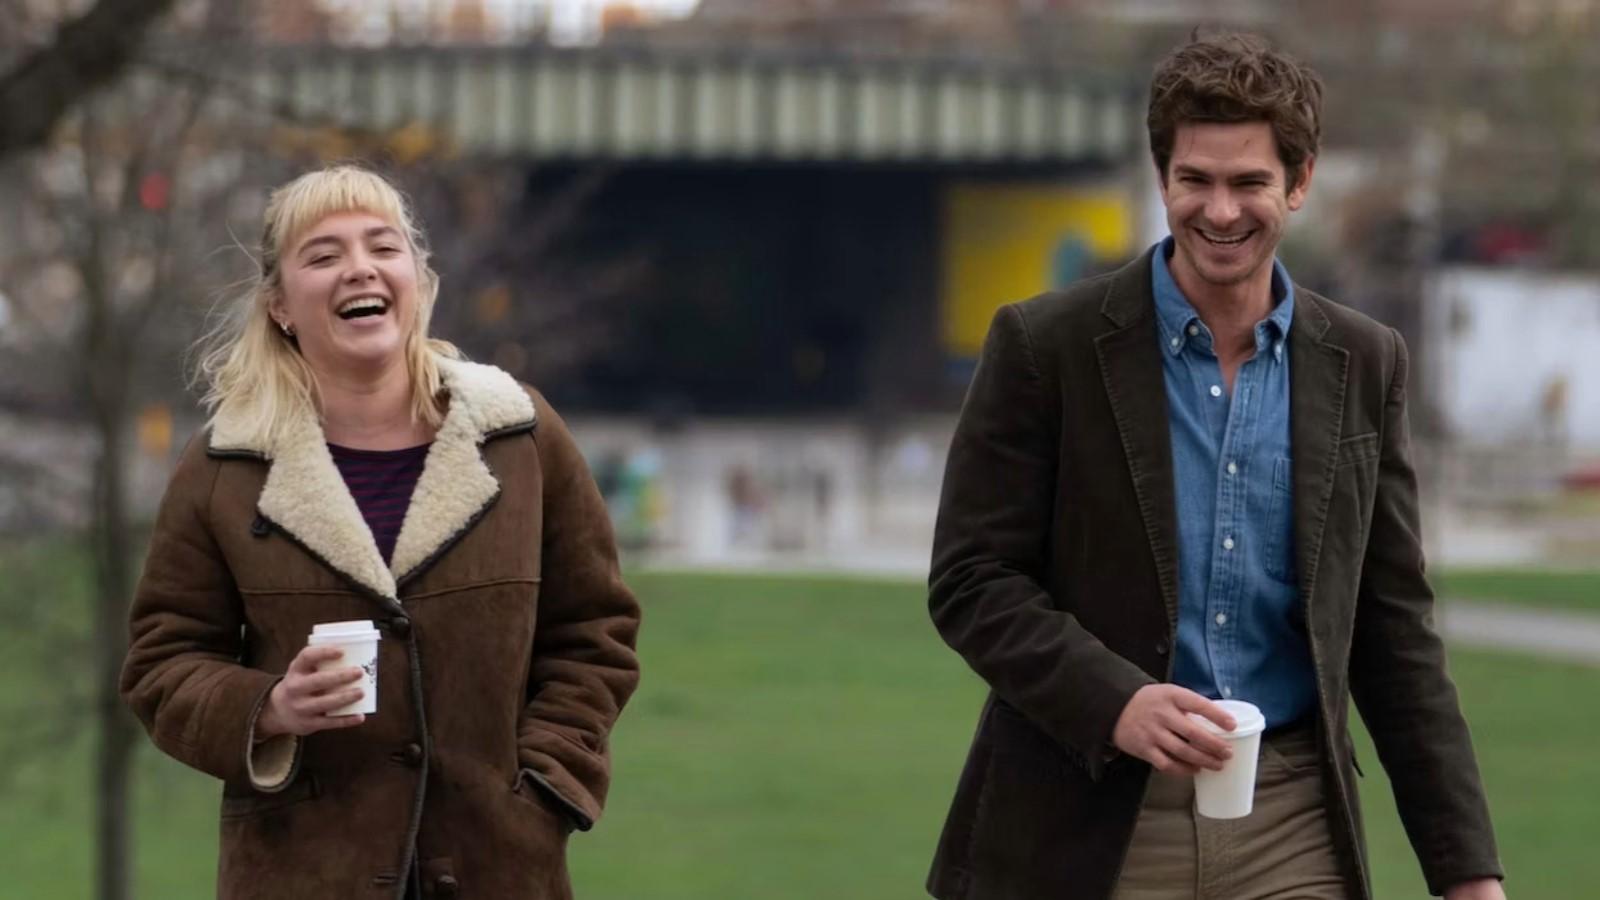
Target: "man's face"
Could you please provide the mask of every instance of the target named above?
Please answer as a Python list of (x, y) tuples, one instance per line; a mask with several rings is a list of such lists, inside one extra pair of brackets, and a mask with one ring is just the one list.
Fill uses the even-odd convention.
[(1270, 266), (1290, 211), (1300, 209), (1309, 185), (1313, 160), (1308, 160), (1299, 182), (1291, 189), (1268, 122), (1245, 123), (1185, 123), (1177, 127), (1172, 154), (1161, 190), (1176, 247), (1172, 263), (1179, 282), (1227, 287), (1247, 282)]

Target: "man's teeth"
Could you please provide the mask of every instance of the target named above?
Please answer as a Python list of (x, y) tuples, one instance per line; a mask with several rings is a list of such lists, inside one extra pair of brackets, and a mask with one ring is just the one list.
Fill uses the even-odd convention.
[(1201, 230), (1201, 235), (1210, 242), (1221, 245), (1230, 246), (1241, 244), (1250, 237), (1250, 232), (1238, 235), (1228, 236), (1218, 235)]

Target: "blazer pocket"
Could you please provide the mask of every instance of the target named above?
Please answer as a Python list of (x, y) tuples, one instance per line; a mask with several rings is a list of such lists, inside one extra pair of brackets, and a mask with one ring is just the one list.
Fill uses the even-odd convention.
[(1377, 458), (1379, 454), (1379, 436), (1375, 431), (1342, 439), (1338, 445), (1337, 456), (1337, 467), (1359, 464)]
[(320, 785), (310, 772), (301, 771), (290, 785), (280, 791), (268, 793), (253, 790), (236, 794), (224, 792), (221, 807), (221, 818), (226, 819), (236, 819), (256, 816), (284, 808), (319, 796), (321, 792)]
[[(1005, 746), (996, 752), (1001, 755), (1023, 754), (1069, 764), (1073, 770), (1093, 780), (1099, 780), (1094, 768), (1078, 749), (1058, 742), (1040, 729), (1025, 713), (1004, 701), (997, 701), (992, 714), (995, 718), (993, 739)], [(1126, 758), (1124, 754), (1107, 752), (1106, 757), (1100, 761), (1103, 768), (1108, 768)]]

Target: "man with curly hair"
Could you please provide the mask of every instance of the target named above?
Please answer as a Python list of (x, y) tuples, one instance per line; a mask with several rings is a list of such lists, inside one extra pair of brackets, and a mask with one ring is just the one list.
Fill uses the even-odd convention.
[[(946, 900), (1146, 900), (1274, 898), (1368, 900), (1372, 895), (1355, 785), (1359, 770), (1347, 726), (1352, 697), (1393, 780), (1397, 805), (1431, 891), (1452, 900), (1500, 900), (1502, 873), (1471, 741), (1432, 621), (1433, 595), (1425, 576), (1406, 412), (1407, 350), (1398, 332), (1296, 285), (1275, 255), (1290, 213), (1300, 209), (1311, 185), (1320, 135), (1322, 83), (1313, 71), (1249, 35), (1196, 36), (1161, 62), (1152, 82), (1147, 124), (1171, 234), (1124, 269), (998, 310), (950, 447), (930, 573), (930, 612), (943, 637), (992, 688), (928, 879), (930, 893)], [(1251, 814), (1226, 821), (1196, 815), (1193, 775), (1221, 768), (1233, 750), (1202, 722), (1230, 732), (1238, 724), (1220, 700), (1254, 703), (1265, 720)]]

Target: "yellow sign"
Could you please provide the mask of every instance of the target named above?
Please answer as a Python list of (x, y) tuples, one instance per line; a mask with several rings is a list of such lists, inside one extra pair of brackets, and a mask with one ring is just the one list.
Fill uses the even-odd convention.
[(165, 405), (155, 404), (142, 408), (136, 418), (137, 443), (146, 454), (154, 458), (164, 458), (171, 452), (174, 425), (171, 409)]
[(1134, 202), (1126, 191), (1108, 188), (1092, 189), (1043, 181), (1039, 182), (957, 183), (947, 187), (943, 198), (942, 271), (942, 335), (947, 354), (970, 359), (978, 354), (989, 324), (998, 306), (1063, 286), (1128, 258), (1132, 253)]

